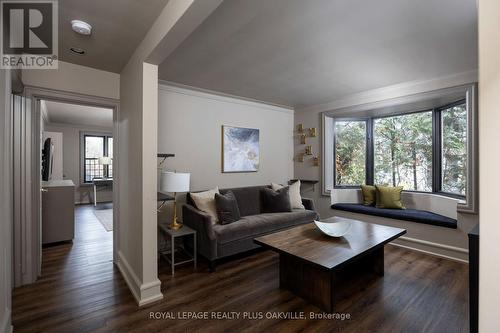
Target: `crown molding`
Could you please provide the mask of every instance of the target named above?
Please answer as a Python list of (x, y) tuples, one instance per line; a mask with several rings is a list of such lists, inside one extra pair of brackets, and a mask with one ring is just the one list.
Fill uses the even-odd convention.
[(366, 91), (349, 95), (327, 103), (300, 108), (295, 109), (296, 113), (303, 112), (322, 112), (335, 110), (345, 108), (352, 106), (378, 102), (391, 99), (433, 91), (468, 84), (474, 83), (478, 81), (478, 70), (472, 70), (464, 72), (432, 79), (407, 82)]
[(180, 84), (168, 81), (159, 80), (159, 90), (173, 92), (191, 96), (214, 100), (229, 103), (233, 103), (256, 107), (268, 110), (292, 114), (294, 113), (294, 109), (289, 106), (280, 105), (258, 100), (214, 91)]

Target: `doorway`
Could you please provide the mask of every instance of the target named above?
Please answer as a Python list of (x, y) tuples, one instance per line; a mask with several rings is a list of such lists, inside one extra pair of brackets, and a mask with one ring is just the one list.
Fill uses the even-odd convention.
[(26, 88), (24, 96), (18, 104), (23, 118), (19, 125), (19, 133), (20, 155), (14, 160), (19, 161), (20, 170), (25, 169), (30, 176), (30, 182), (21, 182), (13, 186), (26, 195), (17, 198), (18, 204), (16, 208), (19, 218), (15, 220), (15, 236), (14, 277), (16, 287), (35, 282), (42, 274), (42, 255), (47, 247), (60, 245), (70, 251), (80, 251), (77, 245), (86, 244), (90, 246), (89, 240), (99, 240), (99, 250), (85, 249), (86, 253), (102, 253), (93, 257), (87, 257), (87, 261), (99, 258), (109, 261), (115, 261), (118, 245), (118, 206), (118, 171), (119, 155), (117, 150), (119, 101), (111, 99), (82, 95), (46, 89)]
[[(40, 100), (40, 107), (42, 118), (41, 128), (42, 144), (42, 162), (41, 166), (42, 184), (42, 245), (47, 246), (84, 238), (95, 232), (99, 233), (99, 228), (88, 228), (95, 221), (99, 222), (105, 233), (112, 233), (113, 229), (113, 128), (113, 110), (109, 108), (103, 108), (65, 102), (58, 102), (47, 100)], [(112, 255), (112, 242), (108, 252)], [(67, 198), (74, 196), (74, 201)], [(112, 237), (108, 237), (112, 241)]]

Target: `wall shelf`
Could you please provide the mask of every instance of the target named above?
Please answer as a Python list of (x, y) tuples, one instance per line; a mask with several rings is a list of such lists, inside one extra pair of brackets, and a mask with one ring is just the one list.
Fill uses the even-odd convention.
[(300, 179), (299, 179), (291, 179), (289, 182), (289, 184), (292, 184), (297, 181), (300, 180), (302, 186), (303, 184), (312, 185), (313, 191), (314, 193), (315, 189), (315, 185), (320, 182), (319, 181), (319, 180)]

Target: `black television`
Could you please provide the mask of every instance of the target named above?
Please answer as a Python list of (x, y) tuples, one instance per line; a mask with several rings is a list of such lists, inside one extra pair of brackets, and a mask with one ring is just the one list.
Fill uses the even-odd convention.
[(47, 138), (44, 143), (44, 145), (42, 151), (42, 179), (43, 181), (47, 181), (51, 178), (52, 174), (53, 160), (53, 154), (54, 146), (52, 142), (51, 138)]

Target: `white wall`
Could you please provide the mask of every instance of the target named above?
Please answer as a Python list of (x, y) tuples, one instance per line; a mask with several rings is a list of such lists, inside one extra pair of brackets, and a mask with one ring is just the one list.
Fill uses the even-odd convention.
[(480, 158), (480, 264), (479, 285), (480, 289), (479, 300), (479, 324), (480, 332), (498, 332), (500, 327), (498, 315), (500, 306), (500, 248), (499, 244), (500, 236), (500, 223), (498, 209), (499, 203), (496, 183), (499, 173), (500, 157), (498, 145), (500, 141), (500, 41), (499, 37), (500, 25), (500, 0), (479, 0), (479, 57), (480, 77), (479, 104), (480, 110), (479, 115)]
[[(345, 97), (327, 104), (296, 110), (295, 117), (295, 125), (302, 124), (305, 128), (316, 127), (318, 132), (317, 138), (307, 138), (307, 144), (312, 145), (313, 154), (321, 154), (321, 113), (325, 111), (331, 111), (352, 106), (378, 102), (395, 98), (431, 91), (477, 82), (477, 72), (468, 72), (427, 81), (406, 83), (365, 92)], [(457, 252), (415, 244), (415, 248), (457, 258), (463, 260), (467, 258), (466, 252), (468, 248), (467, 234), (478, 222), (478, 216), (458, 213), (458, 230), (441, 230), (442, 228), (413, 223), (406, 236), (420, 240), (430, 240), (434, 243), (458, 248)], [(322, 196), (321, 184), (317, 184), (314, 192), (306, 187), (304, 195), (315, 199), (316, 206), (321, 217), (325, 218), (333, 215), (330, 205), (330, 197)], [(304, 163), (294, 163), (295, 178), (321, 180), (321, 167), (314, 167), (311, 159), (306, 156)], [(304, 150), (304, 145), (300, 145), (297, 134), (295, 138), (295, 156)]]
[(144, 305), (162, 299), (161, 286), (157, 272), (157, 190), (156, 167), (157, 157), (158, 77), (157, 66), (220, 4), (221, 0), (170, 0), (162, 11), (145, 37), (132, 56), (120, 75), (120, 104), (118, 149), (119, 153), (118, 174), (120, 180), (118, 194), (120, 224), (117, 264), (139, 305)]
[(115, 73), (100, 70), (79, 65), (59, 61), (59, 68), (56, 70), (38, 70), (36, 69), (22, 70), (22, 80), (25, 86), (33, 86), (41, 88), (46, 88), (94, 96), (104, 97), (108, 98), (119, 99), (120, 87), (120, 75)]
[(12, 125), (11, 119), (10, 104), (11, 84), (10, 71), (4, 70), (0, 70), (0, 159), (3, 161), (0, 164), (0, 269), (0, 333), (11, 332), (11, 315), (12, 261), (12, 233), (13, 215), (12, 206), (13, 202), (12, 165), (12, 135), (11, 131)]
[[(293, 110), (250, 101), (160, 84), (159, 91), (158, 139), (158, 153), (173, 153), (177, 156), (165, 160), (165, 169), (191, 173), (191, 190), (201, 190), (219, 186), (220, 188), (269, 184), (273, 182), (285, 183), (293, 177)], [(259, 129), (260, 141), (260, 167), (258, 172), (246, 173), (221, 173), (222, 146), (221, 131), (221, 125), (227, 125)]]
[[(87, 126), (83, 127), (74, 125), (64, 124), (47, 123), (44, 125), (45, 131), (62, 133), (63, 149), (62, 157), (63, 179), (69, 179), (73, 181), (75, 185), (75, 203), (78, 204), (93, 203), (93, 189), (92, 185), (81, 185), (80, 172), (80, 166), (81, 162), (80, 157), (80, 132), (91, 132), (104, 133), (112, 135), (112, 128), (102, 127), (95, 127)], [(107, 202), (112, 201), (112, 190), (100, 190), (98, 193), (98, 202)]]

